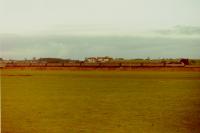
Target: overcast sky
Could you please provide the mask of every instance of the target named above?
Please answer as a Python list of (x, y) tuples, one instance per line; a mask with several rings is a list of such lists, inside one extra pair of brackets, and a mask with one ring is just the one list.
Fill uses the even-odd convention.
[(0, 0), (0, 56), (7, 59), (11, 58), (16, 59), (20, 59), (36, 57), (55, 57), (81, 59), (87, 56), (102, 56), (106, 55), (115, 57), (134, 58), (144, 58), (148, 57), (155, 58), (200, 58), (200, 19), (199, 15), (200, 11), (200, 0)]

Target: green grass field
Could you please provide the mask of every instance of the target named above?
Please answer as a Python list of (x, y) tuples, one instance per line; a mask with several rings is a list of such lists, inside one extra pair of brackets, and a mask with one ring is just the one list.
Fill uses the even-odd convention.
[(2, 120), (2, 133), (179, 133), (200, 133), (200, 73), (196, 72), (160, 72), (156, 71), (152, 72), (114, 71), (60, 71), (10, 70), (3, 70), (1, 78)]

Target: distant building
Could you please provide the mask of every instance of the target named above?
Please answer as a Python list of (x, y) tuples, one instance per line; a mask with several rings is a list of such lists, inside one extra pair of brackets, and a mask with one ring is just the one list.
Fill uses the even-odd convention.
[(98, 63), (96, 62), (102, 63), (109, 62), (113, 60), (113, 58), (106, 56), (104, 57), (90, 57), (85, 59), (85, 62), (92, 63)]
[(97, 62), (102, 62), (100, 63), (109, 62), (113, 60), (113, 58), (107, 56), (105, 57), (97, 57)]
[(85, 61), (85, 62), (92, 63), (96, 63), (97, 62), (97, 58), (95, 57), (88, 57), (90, 58), (86, 58)]

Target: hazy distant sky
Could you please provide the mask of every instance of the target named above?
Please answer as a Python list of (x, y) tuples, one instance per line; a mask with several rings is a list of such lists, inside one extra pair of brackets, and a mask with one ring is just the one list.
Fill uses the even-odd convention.
[(177, 57), (200, 58), (200, 0), (0, 0), (0, 56), (4, 58), (14, 58), (19, 59), (37, 57), (50, 57), (73, 58), (82, 58), (86, 56), (101, 56), (105, 55), (117, 57), (132, 58), (144, 58), (148, 57), (155, 58), (173, 58)]

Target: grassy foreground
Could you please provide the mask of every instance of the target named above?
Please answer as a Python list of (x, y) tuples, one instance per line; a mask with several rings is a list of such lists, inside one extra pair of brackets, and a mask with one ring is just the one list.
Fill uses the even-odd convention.
[(200, 133), (200, 73), (194, 72), (160, 72), (156, 71), (152, 72), (114, 71), (53, 71), (3, 70), (1, 74), (2, 124), (2, 133), (177, 133)]

